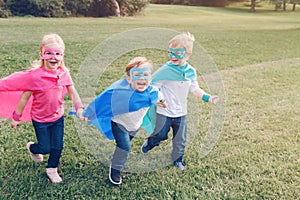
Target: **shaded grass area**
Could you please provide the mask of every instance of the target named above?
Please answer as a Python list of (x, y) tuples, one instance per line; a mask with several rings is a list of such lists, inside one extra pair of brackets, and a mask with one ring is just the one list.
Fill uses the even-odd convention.
[[(0, 124), (0, 199), (296, 199), (300, 197), (299, 188), (300, 176), (299, 160), (300, 128), (299, 91), (300, 83), (299, 38), (300, 28), (299, 13), (283, 13), (261, 12), (254, 14), (246, 12), (233, 12), (223, 9), (196, 7), (151, 5), (140, 16), (128, 18), (77, 18), (57, 19), (35, 18), (9, 18), (0, 20), (0, 73), (2, 78), (13, 72), (28, 68), (30, 61), (37, 59), (40, 39), (44, 33), (53, 32), (59, 33), (65, 41), (67, 49), (65, 61), (75, 79), (81, 64), (85, 58), (99, 43), (114, 34), (142, 27), (158, 27), (182, 31), (189, 31), (195, 35), (197, 43), (201, 45), (214, 60), (222, 75), (226, 94), (226, 113), (222, 135), (212, 151), (206, 157), (201, 157), (200, 148), (206, 134), (210, 118), (211, 106), (190, 98), (189, 123), (197, 123), (194, 129), (189, 129), (189, 135), (196, 135), (187, 145), (185, 161), (189, 167), (181, 173), (170, 165), (150, 172), (142, 173), (124, 173), (123, 184), (119, 187), (112, 186), (108, 180), (108, 165), (110, 148), (105, 156), (96, 156), (85, 146), (72, 117), (65, 115), (65, 146), (60, 165), (60, 173), (64, 179), (63, 184), (48, 184), (45, 169), (46, 163), (36, 164), (31, 161), (25, 146), (28, 141), (36, 141), (31, 123), (23, 124), (17, 132), (9, 129), (9, 121), (5, 121)], [(99, 93), (111, 83), (122, 76), (124, 67), (133, 56), (143, 55), (158, 63), (164, 63), (167, 59), (162, 50), (152, 49), (142, 49), (124, 54), (114, 61), (101, 78), (95, 93)], [(147, 135), (141, 132), (139, 136), (133, 140), (131, 157), (139, 152), (140, 147)], [(66, 111), (72, 108), (70, 101), (66, 98)], [(199, 72), (200, 85), (207, 90)], [(161, 149), (169, 143), (170, 139), (159, 148)], [(197, 69), (201, 63), (192, 63)], [(103, 137), (101, 142), (108, 143)]]

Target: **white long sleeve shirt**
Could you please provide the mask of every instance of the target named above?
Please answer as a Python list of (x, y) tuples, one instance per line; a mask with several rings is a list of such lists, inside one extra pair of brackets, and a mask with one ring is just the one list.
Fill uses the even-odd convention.
[[(143, 121), (143, 119), (149, 108), (150, 107), (144, 107), (146, 108), (142, 108), (136, 111), (126, 113), (114, 116), (111, 120), (117, 123), (120, 124), (124, 127), (129, 131), (137, 131), (140, 127)], [(158, 95), (158, 101), (165, 98), (164, 97), (163, 95), (159, 90)], [(159, 107), (158, 105), (157, 107)]]
[(165, 108), (157, 107), (157, 113), (158, 113), (165, 116), (172, 117), (178, 117), (182, 116), (187, 115), (187, 101), (188, 93), (191, 92), (195, 95), (201, 98), (203, 94), (204, 93), (202, 89), (200, 89), (197, 80), (191, 81), (192, 80), (186, 81), (179, 81), (163, 80), (161, 81), (157, 81), (155, 84), (163, 94), (168, 105), (167, 108)]

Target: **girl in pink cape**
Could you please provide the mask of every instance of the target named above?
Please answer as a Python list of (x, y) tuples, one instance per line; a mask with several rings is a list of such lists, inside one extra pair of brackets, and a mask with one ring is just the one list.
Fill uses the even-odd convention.
[(46, 34), (42, 39), (40, 49), (40, 60), (33, 63), (33, 69), (16, 72), (7, 77), (0, 79), (0, 117), (11, 118), (11, 128), (17, 129), (21, 122), (32, 121), (37, 139), (36, 143), (32, 142), (28, 142), (26, 146), (31, 157), (36, 162), (42, 162), (44, 154), (50, 154), (46, 168), (47, 175), (54, 184), (63, 181), (58, 172), (58, 167), (63, 147), (64, 125), (64, 96), (67, 92), (71, 98), (76, 110), (79, 119), (86, 120), (82, 115), (83, 107), (80, 97), (74, 85), (68, 69), (65, 67), (63, 59), (64, 57), (65, 44), (60, 36), (56, 34)]

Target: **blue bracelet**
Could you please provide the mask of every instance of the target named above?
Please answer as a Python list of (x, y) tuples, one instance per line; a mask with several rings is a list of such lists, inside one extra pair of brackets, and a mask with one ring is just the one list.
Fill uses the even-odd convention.
[(208, 102), (210, 98), (210, 95), (204, 94), (203, 93), (202, 99), (204, 102)]

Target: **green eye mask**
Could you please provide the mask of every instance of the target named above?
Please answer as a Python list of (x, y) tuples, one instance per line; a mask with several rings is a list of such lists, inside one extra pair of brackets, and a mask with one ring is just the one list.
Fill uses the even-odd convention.
[(182, 59), (186, 57), (186, 52), (185, 48), (180, 48), (176, 49), (170, 48), (168, 49), (169, 55), (170, 60), (173, 56), (177, 59)]
[(132, 81), (135, 81), (141, 78), (145, 78), (143, 79), (148, 80), (150, 79), (151, 72), (150, 68), (146, 67), (144, 68), (131, 68), (130, 71), (130, 77)]

